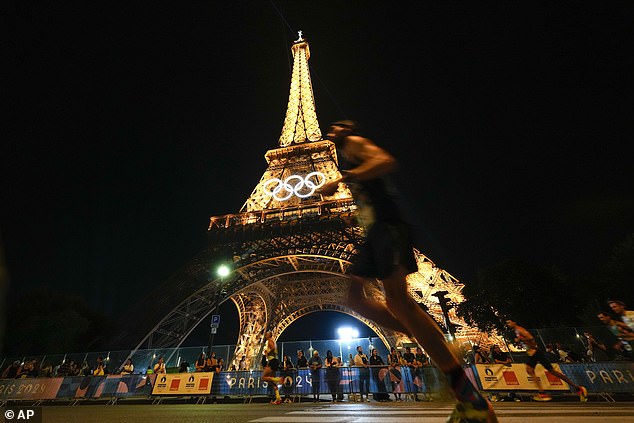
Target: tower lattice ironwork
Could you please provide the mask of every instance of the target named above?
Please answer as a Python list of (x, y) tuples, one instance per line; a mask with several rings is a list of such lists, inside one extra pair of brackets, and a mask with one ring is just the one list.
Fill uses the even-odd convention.
[[(160, 319), (138, 344), (137, 348), (161, 348), (178, 347), (201, 322), (222, 302), (231, 300), (237, 308), (239, 317), (239, 331), (234, 357), (246, 355), (252, 365), (259, 359), (265, 330), (272, 330), (275, 340), (290, 325), (299, 318), (313, 312), (332, 310), (354, 316), (373, 330), (387, 346), (411, 341), (404, 335), (382, 327), (358, 314), (344, 304), (348, 284), (345, 274), (358, 247), (363, 241), (365, 229), (356, 220), (357, 209), (349, 189), (343, 183), (332, 197), (324, 198), (315, 190), (325, 182), (340, 177), (334, 143), (322, 138), (316, 112), (308, 64), (310, 46), (301, 36), (291, 47), (294, 60), (287, 111), (278, 148), (270, 150), (264, 155), (269, 166), (238, 214), (211, 217), (209, 227), (209, 247), (167, 282), (178, 287), (175, 294), (161, 300), (164, 311)], [(436, 321), (443, 322), (443, 316), (438, 299), (432, 295), (439, 291), (448, 291), (446, 297), (455, 303), (463, 302), (462, 284), (447, 272), (439, 268), (421, 252), (415, 250), (419, 271), (408, 276), (409, 292), (417, 302), (424, 304)], [(451, 309), (450, 317), (456, 328), (456, 338), (478, 340), (482, 335), (462, 322)], [(224, 278), (210, 276), (211, 269), (221, 260), (231, 260), (232, 272)], [(366, 287), (366, 295), (382, 298), (383, 292), (379, 282)], [(167, 306), (171, 300), (176, 306)]]

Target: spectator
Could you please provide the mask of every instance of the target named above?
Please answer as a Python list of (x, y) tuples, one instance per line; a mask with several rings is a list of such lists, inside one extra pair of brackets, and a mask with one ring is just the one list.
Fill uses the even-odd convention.
[(556, 342), (555, 345), (555, 350), (558, 355), (559, 359), (558, 361), (562, 363), (572, 363), (573, 361), (572, 357), (570, 357), (569, 349), (563, 346), (560, 342)]
[(490, 362), (497, 364), (502, 364), (508, 366), (510, 366), (512, 362), (510, 355), (506, 352), (503, 352), (498, 345), (493, 345), (490, 352)]
[(74, 377), (76, 376), (80, 376), (81, 374), (81, 369), (78, 363), (73, 360), (70, 360), (70, 368), (69, 375)]
[(560, 357), (553, 344), (546, 344), (545, 350), (544, 354), (547, 360), (552, 363), (555, 363), (560, 361)]
[(165, 374), (166, 372), (166, 365), (162, 356), (160, 356), (157, 363), (154, 365), (153, 369), (153, 373), (156, 374)]
[(391, 351), (388, 357), (389, 371), (390, 380), (392, 388), (393, 393), (396, 401), (402, 401), (401, 396), (401, 386), (402, 375), (400, 369), (403, 360), (400, 352), (393, 347), (391, 347)]
[[(341, 377), (339, 377), (339, 381), (337, 385), (337, 402), (343, 402), (344, 396), (343, 391), (343, 387), (341, 383)], [(342, 357), (335, 357), (336, 362), (337, 360), (337, 365), (340, 369), (343, 365)]]
[(290, 358), (287, 354), (283, 354), (282, 370), (289, 371), (293, 369), (295, 367), (294, 366)]
[(217, 373), (224, 370), (223, 368), (224, 366), (224, 361), (222, 357), (218, 358), (216, 367), (215, 368), (215, 372), (217, 372)]
[(98, 357), (97, 357), (95, 369), (92, 371), (93, 376), (104, 376), (105, 374), (105, 365), (102, 357), (100, 356)]
[(487, 364), (489, 363), (488, 359), (484, 350), (482, 350), (480, 346), (476, 345), (473, 346), (473, 347), (475, 363), (478, 364)]
[(190, 364), (186, 361), (182, 361), (179, 367), (179, 373), (189, 373), (189, 366)]
[(22, 366), (19, 360), (15, 360), (11, 365), (6, 368), (2, 374), (2, 379), (12, 379), (17, 378)]
[(51, 363), (49, 362), (45, 362), (44, 364), (43, 362), (40, 372), (40, 376), (43, 377), (52, 377), (53, 375), (53, 368)]
[(134, 371), (134, 366), (130, 358), (128, 358), (125, 363), (121, 371), (121, 375), (129, 375), (133, 373)]
[(413, 367), (413, 363), (415, 359), (415, 355), (411, 352), (411, 347), (406, 347), (405, 350), (406, 351), (403, 355), (403, 357), (405, 364), (409, 367)]
[(330, 392), (332, 396), (332, 402), (337, 402), (337, 390), (340, 380), (340, 372), (337, 359), (332, 354), (331, 350), (328, 350), (325, 360), (325, 364), (326, 368), (325, 375), (326, 381)]
[(38, 377), (39, 371), (39, 364), (37, 360), (36, 359), (32, 359), (26, 364), (28, 364), (27, 371), (25, 376), (29, 378), (34, 378)]
[(390, 397), (386, 394), (387, 390), (384, 381), (380, 379), (380, 374), (381, 368), (377, 366), (384, 366), (385, 364), (381, 357), (378, 355), (378, 351), (376, 349), (372, 349), (371, 354), (369, 361), (371, 368), (372, 378), (374, 379), (377, 386), (378, 392), (379, 395), (375, 396), (375, 400), (384, 401)]
[(359, 367), (359, 384), (360, 398), (363, 402), (363, 395), (366, 394), (366, 401), (369, 402), (369, 388), (370, 374), (368, 366), (369, 366), (369, 362), (368, 357), (364, 354), (361, 346), (357, 346), (357, 353), (354, 357), (354, 366)]
[(88, 365), (87, 361), (84, 360), (82, 364), (81, 370), (80, 373), (83, 376), (88, 376), (92, 374), (92, 370), (91, 370), (89, 365)]
[(207, 357), (204, 370), (206, 372), (211, 372), (215, 371), (215, 370), (218, 365), (218, 358), (217, 360), (215, 351), (212, 351), (209, 357)]
[(196, 360), (195, 365), (195, 371), (197, 372), (201, 372), (206, 371), (206, 364), (205, 353), (201, 352), (198, 359)]
[(626, 310), (626, 306), (624, 302), (619, 300), (611, 300), (607, 302), (609, 306), (615, 315), (624, 323), (634, 331), (634, 310)]
[(424, 372), (423, 367), (429, 365), (429, 358), (424, 353), (421, 347), (417, 347), (416, 353), (414, 357), (413, 365), (414, 371), (413, 369), (414, 384), (413, 388), (414, 392), (414, 397), (415, 401), (419, 401), (418, 395), (419, 389), (423, 391), (423, 399), (431, 401), (431, 397), (427, 390), (427, 384), (425, 383)]
[(57, 376), (62, 377), (70, 376), (70, 361), (65, 360), (60, 363), (60, 364), (57, 370)]
[(321, 370), (323, 363), (318, 351), (314, 349), (313, 355), (308, 361), (308, 365), (310, 369), (311, 376), (312, 382), (312, 391), (314, 403), (319, 401), (321, 380)]
[(587, 349), (586, 354), (588, 361), (592, 362), (596, 362), (605, 361), (609, 360), (608, 349), (604, 343), (596, 339), (590, 332), (584, 331), (584, 336), (587, 342)]
[(239, 362), (238, 366), (238, 370), (240, 371), (244, 371), (248, 370), (248, 364), (246, 359), (246, 355), (243, 355)]
[(287, 378), (291, 378), (293, 381), (293, 370), (294, 366), (290, 358), (287, 354), (284, 354), (282, 363), (281, 368), (281, 374), (283, 382), (284, 402), (287, 403), (292, 403), (290, 396), (292, 392), (292, 382), (287, 384)]
[(298, 350), (297, 353), (297, 368), (299, 369), (308, 367), (308, 362), (304, 354), (303, 350)]

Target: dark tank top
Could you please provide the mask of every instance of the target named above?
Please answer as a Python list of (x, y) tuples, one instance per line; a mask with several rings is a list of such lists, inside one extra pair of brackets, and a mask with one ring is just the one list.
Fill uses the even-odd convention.
[[(352, 193), (360, 212), (362, 223), (369, 227), (375, 221), (381, 221), (391, 223), (409, 223), (405, 213), (402, 199), (390, 177), (388, 175), (370, 180), (346, 182)], [(343, 148), (337, 148), (337, 152), (340, 170), (344, 171), (352, 169), (359, 165), (349, 159), (344, 152)]]

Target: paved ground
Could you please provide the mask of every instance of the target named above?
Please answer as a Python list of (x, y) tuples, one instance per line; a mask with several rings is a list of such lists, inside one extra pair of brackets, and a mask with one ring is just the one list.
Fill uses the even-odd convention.
[[(326, 403), (315, 404), (307, 403), (274, 406), (266, 404), (179, 404), (139, 405), (127, 404), (109, 405), (97, 404), (72, 406), (44, 406), (41, 410), (44, 423), (90, 422), (103, 423), (146, 422), (151, 423), (227, 423), (309, 423), (313, 422), (326, 423), (348, 422), (357, 423), (412, 423), (416, 422), (435, 423), (444, 422), (454, 404), (449, 402), (409, 403), (369, 403), (365, 404), (349, 403), (334, 404)], [(591, 402), (583, 404), (570, 402), (554, 403), (522, 403), (495, 403), (494, 406), (501, 422), (516, 423), (522, 422), (553, 423), (568, 422), (580, 423), (599, 422), (604, 423), (634, 421), (634, 403), (617, 403)]]

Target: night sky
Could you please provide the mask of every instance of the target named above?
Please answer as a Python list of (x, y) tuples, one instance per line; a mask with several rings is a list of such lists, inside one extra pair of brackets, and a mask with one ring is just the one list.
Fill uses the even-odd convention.
[[(474, 4), (447, 2), (433, 6), (407, 2), (308, 1), (240, 2), (154, 2), (135, 7), (73, 2), (42, 4), (14, 3), (3, 8), (12, 23), (5, 62), (4, 99), (9, 108), (1, 146), (2, 186), (0, 230), (10, 277), (9, 301), (37, 286), (82, 295), (97, 309), (114, 316), (139, 302), (146, 292), (158, 286), (204, 247), (209, 216), (238, 211), (266, 169), (265, 152), (276, 147), (286, 111), (292, 62), (290, 46), (300, 28), (310, 44), (312, 81), (322, 133), (330, 121), (344, 117), (359, 120), (365, 134), (394, 154), (401, 164), (397, 179), (420, 223), (419, 250), (467, 285), (479, 269), (512, 258), (556, 266), (573, 275), (599, 270), (613, 247), (634, 231), (634, 173), (632, 169), (632, 7), (630, 2), (569, 2)], [(313, 327), (326, 338), (335, 337), (331, 323)]]

